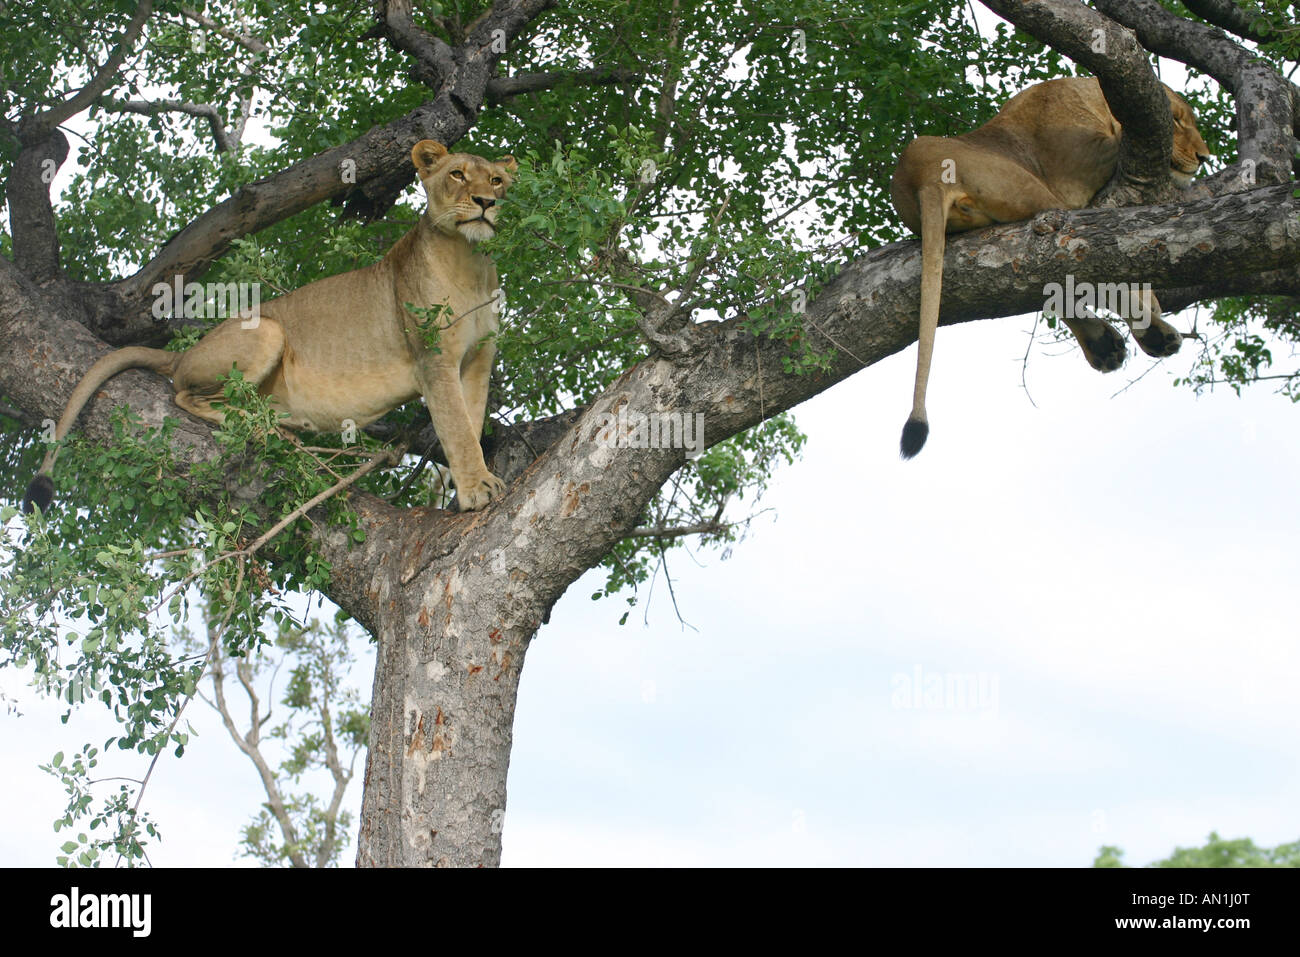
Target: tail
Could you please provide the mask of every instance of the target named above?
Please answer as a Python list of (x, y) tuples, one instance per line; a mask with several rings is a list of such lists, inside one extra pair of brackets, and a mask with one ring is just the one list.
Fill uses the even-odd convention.
[[(68, 433), (83, 408), (106, 381), (121, 372), (133, 368), (147, 368), (169, 377), (173, 374), (180, 353), (141, 347), (129, 347), (116, 350), (102, 357), (92, 365), (74, 391), (55, 429), (54, 442), (60, 442)], [(47, 453), (37, 475), (29, 485), (23, 503), (23, 512), (30, 513), (36, 505), (45, 511), (52, 501), (54, 491), (52, 472), (58, 453), (58, 445), (54, 445)]]
[(917, 194), (921, 215), (922, 269), (917, 367), (912, 411), (902, 431), (900, 450), (903, 459), (911, 459), (922, 449), (928, 436), (929, 429), (925, 406), (926, 393), (938, 320), (948, 213), (953, 199), (941, 185), (920, 187)]

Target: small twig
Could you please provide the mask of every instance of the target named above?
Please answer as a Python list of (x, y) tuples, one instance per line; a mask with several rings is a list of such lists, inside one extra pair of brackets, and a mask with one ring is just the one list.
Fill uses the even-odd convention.
[(366, 474), (388, 461), (399, 462), (408, 445), (404, 444), (376, 453), (369, 460), (333, 486), (325, 490), (292, 511), (246, 548), (237, 553), (250, 557), (272, 538), (294, 521), (318, 505), (346, 489)]
[(1029, 391), (1026, 377), (1028, 360), (1032, 346), (1035, 340), (1036, 330), (1039, 322), (1042, 317), (1042, 313), (1036, 313), (1034, 325), (1031, 330), (1028, 342), (1024, 356), (1022, 360), (1021, 379), (1022, 388), (1025, 392), (1027, 397), (1034, 408), (1038, 408)]

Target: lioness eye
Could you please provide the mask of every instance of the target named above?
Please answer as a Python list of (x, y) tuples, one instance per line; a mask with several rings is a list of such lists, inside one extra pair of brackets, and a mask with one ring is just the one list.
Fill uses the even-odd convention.
[(501, 185), (502, 181), (501, 177), (492, 177), (491, 184), (495, 186), (497, 185)]
[(461, 170), (453, 170), (450, 175), (455, 179), (463, 181), (466, 178)]

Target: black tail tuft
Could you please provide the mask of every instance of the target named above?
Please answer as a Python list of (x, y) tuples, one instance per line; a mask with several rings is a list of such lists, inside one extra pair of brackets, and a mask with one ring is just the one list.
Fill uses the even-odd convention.
[(902, 431), (900, 446), (900, 451), (902, 459), (911, 459), (923, 448), (928, 436), (929, 427), (926, 421), (909, 417)]
[(31, 514), (34, 505), (39, 506), (43, 512), (48, 510), (54, 496), (54, 487), (51, 477), (47, 474), (41, 473), (36, 476), (29, 485), (23, 503), (23, 513)]

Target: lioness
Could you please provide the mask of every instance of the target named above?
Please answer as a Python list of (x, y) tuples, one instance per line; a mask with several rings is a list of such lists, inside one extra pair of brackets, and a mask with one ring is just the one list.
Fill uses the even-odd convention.
[[(922, 240), (922, 275), (918, 359), (913, 408), (901, 434), (901, 455), (909, 459), (920, 451), (928, 435), (925, 395), (939, 313), (945, 234), (1026, 219), (1043, 210), (1083, 208), (1113, 176), (1122, 129), (1111, 113), (1096, 78), (1065, 78), (1034, 84), (1011, 98), (988, 123), (970, 132), (952, 137), (917, 137), (903, 152), (891, 183), (891, 199), (902, 220)], [(1193, 112), (1183, 98), (1165, 86), (1175, 123), (1171, 175), (1181, 185), (1186, 185), (1210, 152), (1198, 131)], [(1065, 320), (1091, 366), (1103, 372), (1118, 368), (1125, 356), (1124, 339), (1106, 322), (1093, 316)], [(1147, 296), (1139, 315), (1125, 316), (1140, 347), (1152, 357), (1177, 353), (1182, 336), (1160, 316), (1155, 296)]]
[[(496, 345), (498, 280), (494, 264), (472, 246), (494, 234), (498, 207), (518, 166), (510, 155), (493, 162), (467, 153), (450, 153), (440, 142), (424, 139), (410, 153), (428, 202), (420, 221), (376, 264), (313, 282), (266, 304), (256, 319), (229, 317), (184, 353), (137, 347), (122, 348), (99, 359), (80, 381), (56, 427), (55, 440), (65, 437), (83, 407), (107, 379), (126, 369), (142, 366), (172, 378), (176, 405), (203, 419), (220, 424), (224, 414), (211, 404), (224, 394), (220, 379), (235, 367), (286, 415), (280, 423), (295, 430), (336, 431), (349, 420), (358, 429), (415, 397), (423, 396), (447, 458), (461, 510), (480, 509), (503, 490), (504, 484), (487, 469), (479, 443)], [(51, 449), (28, 490), (27, 501), (47, 508), (53, 496), (51, 473), (58, 447)], [(406, 302), (421, 308), (445, 306), (441, 316), (412, 314)]]

